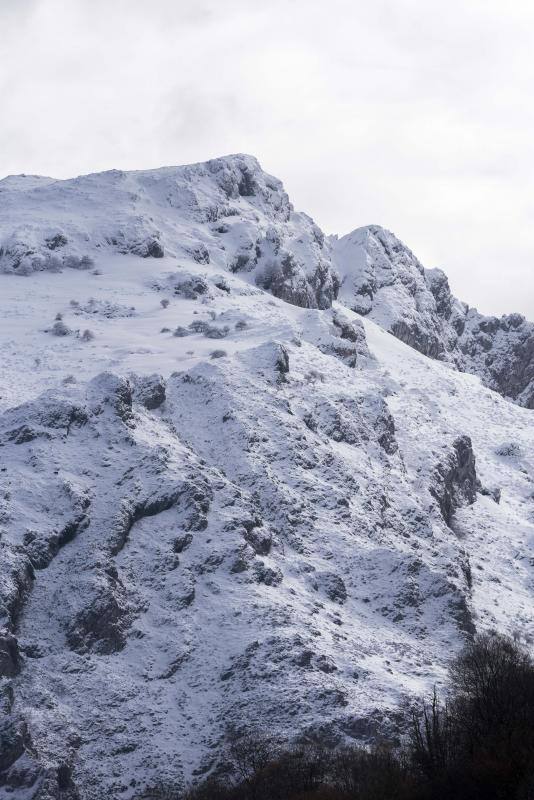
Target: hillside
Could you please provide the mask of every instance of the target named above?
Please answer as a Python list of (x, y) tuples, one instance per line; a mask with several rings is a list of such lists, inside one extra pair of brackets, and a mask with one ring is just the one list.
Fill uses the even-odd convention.
[(164, 777), (184, 783), (212, 768), (228, 728), (267, 727), (287, 739), (301, 734), (367, 742), (379, 733), (396, 734), (396, 710), (404, 698), (443, 681), (447, 660), (474, 631), (496, 628), (529, 643), (534, 635), (531, 550), (534, 527), (533, 326), (520, 317), (486, 318), (451, 297), (444, 274), (424, 268), (395, 236), (373, 225), (337, 240), (325, 236), (308, 216), (294, 211), (280, 181), (265, 174), (250, 156), (231, 156), (204, 164), (131, 173), (103, 173), (66, 181), (20, 176), (0, 180), (0, 667), (3, 716), (0, 733), (0, 794), (15, 798), (141, 798), (146, 787)]

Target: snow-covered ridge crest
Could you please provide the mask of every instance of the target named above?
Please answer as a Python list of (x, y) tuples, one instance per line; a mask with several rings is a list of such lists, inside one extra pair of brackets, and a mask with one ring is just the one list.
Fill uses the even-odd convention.
[(290, 303), (307, 308), (328, 309), (337, 296), (342, 275), (340, 300), (353, 310), (369, 317), (418, 351), (479, 376), (486, 385), (527, 408), (534, 408), (534, 325), (516, 313), (499, 318), (483, 316), (452, 296), (444, 272), (425, 269), (415, 256), (394, 234), (376, 225), (360, 228), (341, 238), (326, 237), (309, 216), (294, 210), (280, 180), (264, 172), (255, 157), (237, 154), (191, 165), (130, 172), (113, 170), (61, 181), (35, 176), (11, 176), (0, 182), (0, 272), (24, 275), (37, 271), (60, 271), (64, 268), (91, 269), (107, 254), (116, 253), (159, 259), (165, 256), (177, 259), (181, 268), (191, 262), (234, 273)]
[(367, 226), (333, 241), (334, 259), (341, 277), (340, 299), (353, 310), (370, 318), (403, 341), (427, 356), (449, 362), (461, 370), (478, 375), (487, 386), (529, 408), (534, 408), (534, 325), (519, 314), (506, 315), (500, 318), (485, 316), (456, 299), (451, 293), (446, 275), (439, 269), (425, 269), (413, 253), (395, 235), (379, 226)]
[(64, 267), (89, 268), (105, 251), (159, 258), (165, 255), (213, 265), (220, 269), (242, 273), (252, 281), (292, 303), (307, 307), (328, 308), (337, 293), (337, 279), (331, 262), (329, 246), (319, 228), (304, 214), (295, 212), (280, 181), (264, 172), (255, 158), (245, 155), (233, 155), (193, 165), (132, 172), (114, 170), (61, 181), (18, 176), (0, 181), (0, 271), (23, 274), (41, 270), (58, 270)]

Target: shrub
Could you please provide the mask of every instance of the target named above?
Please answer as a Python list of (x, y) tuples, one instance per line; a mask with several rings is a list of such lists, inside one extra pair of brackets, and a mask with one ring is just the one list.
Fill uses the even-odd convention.
[(450, 669), (450, 692), (446, 701), (439, 701), (435, 693), (430, 705), (422, 702), (412, 714), (411, 754), (414, 765), (432, 786), (433, 795), (437, 798), (453, 797), (459, 800), (531, 797), (520, 794), (531, 777), (534, 764), (534, 661), (514, 640), (504, 636), (483, 633), (470, 642), (453, 662)]
[(170, 302), (167, 298), (164, 298), (160, 300), (160, 302), (161, 306), (165, 309), (169, 306)]
[(70, 335), (72, 331), (60, 320), (59, 320), (54, 323), (51, 330), (51, 333), (56, 336), (65, 336)]
[(225, 326), (221, 328), (213, 325), (208, 325), (204, 331), (204, 335), (208, 338), (213, 339), (219, 339), (224, 338), (228, 335), (229, 331), (229, 327)]
[(63, 265), (62, 259), (55, 255), (48, 255), (45, 259), (44, 269), (51, 272), (60, 272)]
[(63, 263), (66, 268), (76, 269), (80, 269), (80, 258), (76, 256), (71, 254), (72, 255), (67, 255), (64, 259)]
[[(529, 654), (509, 637), (482, 633), (469, 643), (451, 665), (448, 695), (441, 699), (436, 690), (430, 700), (418, 700), (404, 711), (399, 727), (410, 730), (409, 740), (403, 748), (382, 743), (370, 748), (344, 747), (333, 750), (318, 743), (287, 746), (260, 732), (239, 737), (231, 732), (217, 773), (186, 794), (187, 800), (351, 800), (531, 800), (534, 796), (534, 663)], [(171, 792), (169, 798), (181, 797)]]
[[(79, 268), (84, 270), (88, 270), (94, 268), (95, 264), (94, 260), (88, 255), (85, 255), (81, 257), (79, 264)], [(101, 274), (101, 272), (97, 270), (94, 270), (93, 274)]]
[(94, 333), (90, 330), (89, 329), (85, 329), (82, 334), (81, 338), (84, 342), (88, 342), (94, 339), (95, 337)]
[(205, 333), (205, 332), (209, 326), (207, 322), (200, 320), (194, 320), (189, 326), (190, 330), (195, 333)]
[(211, 358), (214, 359), (222, 358), (227, 356), (227, 352), (226, 351), (221, 349), (218, 349), (211, 352), (210, 355)]
[(182, 326), (178, 326), (173, 332), (173, 336), (182, 338), (190, 335), (191, 331), (186, 328)]
[(239, 331), (243, 330), (247, 328), (248, 328), (248, 323), (244, 320), (239, 320), (235, 325), (235, 329)]

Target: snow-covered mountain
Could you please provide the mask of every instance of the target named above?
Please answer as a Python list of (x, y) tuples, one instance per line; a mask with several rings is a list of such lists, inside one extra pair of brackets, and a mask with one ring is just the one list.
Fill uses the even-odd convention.
[(530, 641), (533, 634), (534, 459), (532, 326), (517, 316), (490, 321), (452, 298), (442, 272), (426, 270), (392, 234), (373, 226), (338, 240), (327, 239), (308, 216), (294, 212), (282, 187), (249, 156), (233, 156), (198, 165), (132, 173), (105, 173), (65, 181), (19, 176), (0, 181), (0, 376), (0, 798), (140, 798), (159, 780), (186, 782), (212, 767), (228, 727), (267, 726), (284, 737), (327, 735), (333, 743), (394, 731), (398, 703), (442, 680), (448, 656), (476, 629), (498, 628)]

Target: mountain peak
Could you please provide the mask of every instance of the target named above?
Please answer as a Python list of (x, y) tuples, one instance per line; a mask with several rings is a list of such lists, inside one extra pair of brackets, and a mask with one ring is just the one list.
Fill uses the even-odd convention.
[(534, 428), (528, 406), (534, 404), (532, 327), (519, 315), (488, 319), (455, 299), (441, 270), (427, 270), (393, 233), (373, 224), (339, 239), (325, 236), (307, 215), (294, 211), (280, 181), (266, 174), (251, 157), (237, 154), (194, 165), (130, 172), (113, 170), (63, 181), (16, 177), (0, 183), (0, 741), (0, 784), (14, 800), (91, 800), (183, 795), (184, 785), (217, 768), (228, 731), (253, 732), (259, 724), (281, 740), (365, 744), (400, 736), (398, 706), (442, 681), (448, 660), (476, 630), (513, 630), (517, 638), (533, 641), (532, 577)]

